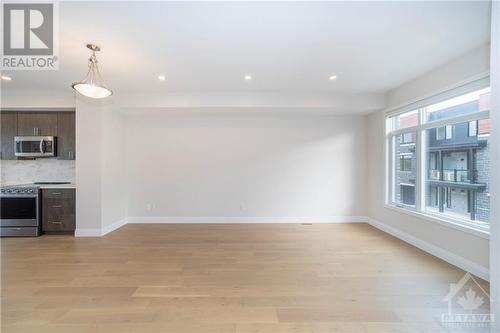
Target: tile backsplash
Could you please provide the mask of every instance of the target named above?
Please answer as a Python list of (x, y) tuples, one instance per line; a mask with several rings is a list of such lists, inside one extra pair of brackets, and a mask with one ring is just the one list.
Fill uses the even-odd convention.
[(47, 159), (25, 160), (3, 160), (0, 162), (1, 176), (1, 185), (21, 184), (32, 183), (38, 181), (62, 181), (75, 182), (75, 160), (58, 160), (54, 158), (45, 158)]

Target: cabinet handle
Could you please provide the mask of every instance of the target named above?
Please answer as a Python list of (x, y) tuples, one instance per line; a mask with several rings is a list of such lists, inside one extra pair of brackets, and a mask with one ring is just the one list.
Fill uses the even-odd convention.
[(62, 208), (62, 205), (54, 205), (51, 207), (56, 208)]
[(50, 221), (51, 224), (55, 224), (59, 225), (63, 223), (59, 221)]
[(61, 195), (61, 192), (52, 192), (53, 195)]

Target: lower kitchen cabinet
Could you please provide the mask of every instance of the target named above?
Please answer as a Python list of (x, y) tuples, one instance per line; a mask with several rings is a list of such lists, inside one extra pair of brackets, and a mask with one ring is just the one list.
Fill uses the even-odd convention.
[(74, 233), (75, 229), (75, 189), (56, 189), (52, 188), (50, 189), (42, 189), (42, 228), (45, 233)]

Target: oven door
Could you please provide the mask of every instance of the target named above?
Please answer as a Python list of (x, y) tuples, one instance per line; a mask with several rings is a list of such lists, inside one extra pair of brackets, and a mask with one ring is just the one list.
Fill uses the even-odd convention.
[(15, 138), (15, 156), (24, 157), (48, 157), (55, 156), (56, 147), (55, 146), (55, 137), (51, 136), (19, 136)]
[(0, 197), (0, 226), (3, 227), (38, 226), (38, 196), (34, 195), (28, 195), (24, 196), (4, 196)]

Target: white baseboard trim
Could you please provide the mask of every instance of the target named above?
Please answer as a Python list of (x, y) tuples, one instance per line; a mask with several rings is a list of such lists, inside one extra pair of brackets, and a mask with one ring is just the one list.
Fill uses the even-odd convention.
[(84, 229), (80, 228), (76, 228), (75, 233), (75, 237), (98, 237), (102, 236), (101, 228), (95, 228), (89, 229), (91, 228)]
[(103, 236), (127, 224), (128, 223), (127, 218), (122, 218), (124, 219), (115, 222), (110, 225), (107, 226), (102, 228), (101, 231), (102, 229), (101, 235)]
[(165, 223), (170, 224), (181, 223), (233, 224), (250, 223), (366, 223), (369, 217), (363, 216), (331, 216), (329, 217), (129, 217), (115, 222), (108, 226), (101, 228), (86, 229), (78, 228), (75, 231), (75, 237), (101, 237), (127, 224), (158, 224)]
[(435, 245), (422, 240), (400, 230), (376, 220), (371, 218), (368, 219), (368, 224), (397, 238), (416, 247), (441, 259), (449, 263), (475, 275), (489, 282), (489, 269), (455, 254)]
[(75, 236), (78, 237), (100, 237), (105, 235), (127, 224), (127, 219), (125, 218), (123, 219), (115, 222), (110, 225), (101, 228), (85, 229), (77, 228), (75, 231)]
[(127, 223), (133, 224), (146, 223), (199, 223), (222, 224), (228, 224), (235, 223), (233, 224), (248, 223), (365, 223), (368, 221), (368, 217), (364, 216), (329, 216), (325, 217), (321, 216), (320, 217), (316, 216), (317, 217), (131, 217), (127, 218)]

